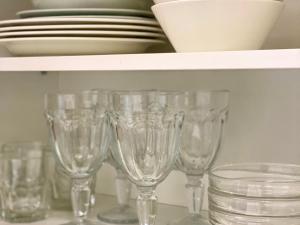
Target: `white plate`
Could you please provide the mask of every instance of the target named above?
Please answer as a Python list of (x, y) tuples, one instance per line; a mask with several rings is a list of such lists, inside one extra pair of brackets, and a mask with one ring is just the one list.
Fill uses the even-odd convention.
[(60, 16), (69, 16), (90, 15), (111, 15), (130, 16), (136, 16), (149, 17), (153, 18), (154, 16), (152, 12), (144, 10), (126, 9), (104, 8), (82, 8), (78, 9), (74, 8), (69, 8), (71, 9), (45, 9), (27, 10), (18, 12), (16, 15), (21, 18), (39, 17)]
[(159, 26), (158, 22), (154, 19), (138, 17), (125, 17), (113, 16), (107, 17), (109, 16), (105, 16), (103, 17), (90, 17), (86, 18), (78, 17), (79, 18), (73, 17), (52, 17), (38, 18), (22, 19), (6, 20), (0, 21), (0, 27), (14, 26), (35, 25), (52, 25), (65, 24), (63, 25), (70, 24), (104, 24), (102, 23), (109, 24), (133, 24), (140, 25)]
[(161, 40), (148, 39), (128, 38), (103, 38), (81, 37), (35, 37), (33, 38), (9, 38), (0, 40), (0, 45), (4, 46), (8, 49), (10, 53), (16, 56), (39, 56), (62, 55), (81, 55), (104, 54), (114, 54), (137, 53), (141, 53), (146, 51), (147, 49), (156, 45), (161, 45), (166, 43)]
[(46, 25), (24, 26), (16, 26), (4, 27), (0, 27), (0, 32), (22, 31), (47, 30), (117, 30), (138, 31), (146, 31), (162, 33), (163, 32), (161, 28), (152, 26), (134, 25), (120, 24), (72, 24), (68, 25)]
[(83, 30), (63, 30), (59, 31), (53, 30), (51, 31), (24, 31), (8, 32), (4, 32), (0, 33), (0, 38), (24, 37), (34, 37), (40, 36), (38, 37), (44, 36), (42, 37), (59, 36), (67, 36), (86, 37), (84, 36), (93, 37), (132, 37), (159, 38), (164, 39), (166, 38), (164, 34), (160, 33), (151, 32), (129, 31), (111, 31), (107, 30), (105, 31)]
[(99, 0), (31, 0), (35, 9), (45, 9), (66, 8), (121, 8), (132, 9), (149, 10), (154, 1), (150, 0)]

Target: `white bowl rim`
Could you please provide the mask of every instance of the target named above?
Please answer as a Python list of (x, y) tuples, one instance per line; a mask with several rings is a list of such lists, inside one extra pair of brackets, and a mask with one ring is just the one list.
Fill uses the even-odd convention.
[(152, 6), (151, 9), (153, 9), (165, 6), (171, 5), (184, 4), (188, 4), (191, 2), (198, 2), (198, 4), (200, 4), (204, 2), (208, 2), (217, 1), (228, 4), (229, 1), (236, 2), (269, 2), (273, 4), (274, 4), (284, 5), (284, 0), (225, 0), (227, 1), (221, 0), (170, 0), (164, 2), (158, 3)]

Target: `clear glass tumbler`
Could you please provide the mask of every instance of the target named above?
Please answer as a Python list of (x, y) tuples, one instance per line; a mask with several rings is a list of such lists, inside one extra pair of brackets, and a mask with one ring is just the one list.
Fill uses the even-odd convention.
[(155, 222), (157, 207), (157, 197), (155, 193), (155, 187), (166, 178), (172, 168), (179, 150), (180, 133), (182, 125), (184, 113), (181, 108), (183, 103), (183, 93), (179, 92), (165, 91), (153, 91), (127, 91), (113, 92), (112, 97), (113, 108), (110, 117), (110, 122), (112, 129), (113, 146), (112, 149), (114, 157), (128, 177), (133, 183), (137, 185), (138, 192), (137, 203), (137, 209), (140, 225), (153, 225)]
[(203, 176), (211, 166), (216, 157), (222, 143), (223, 129), (228, 113), (228, 108), (229, 92), (224, 90), (218, 91), (189, 91), (185, 93), (185, 120), (183, 125), (181, 141), (181, 148), (179, 156), (176, 162), (176, 165), (178, 169), (185, 173), (187, 180), (186, 187), (188, 199), (188, 208), (189, 214), (183, 218), (169, 224), (176, 225), (183, 225), (187, 224), (194, 225), (198, 225), (209, 224), (208, 219), (208, 214), (206, 211), (202, 211), (203, 195), (204, 191)]
[(108, 93), (99, 91), (91, 90), (93, 91), (85, 91), (75, 94), (47, 94), (45, 98), (45, 108), (51, 137), (54, 147), (55, 156), (59, 164), (72, 180), (71, 197), (74, 216), (74, 221), (68, 224), (84, 225), (95, 223), (87, 219), (88, 209), (89, 209), (91, 192), (90, 186), (94, 176), (104, 161), (110, 141), (110, 127), (108, 123), (107, 116)]
[(1, 176), (0, 178), (1, 184), (2, 216), (5, 221), (16, 223), (14, 222), (31, 222), (41, 220), (45, 218), (47, 214), (47, 210), (49, 209), (48, 189), (48, 185), (46, 171), (44, 165), (44, 157), (43, 157), (45, 146), (38, 142), (15, 142), (11, 143), (3, 144), (0, 154), (0, 164)]

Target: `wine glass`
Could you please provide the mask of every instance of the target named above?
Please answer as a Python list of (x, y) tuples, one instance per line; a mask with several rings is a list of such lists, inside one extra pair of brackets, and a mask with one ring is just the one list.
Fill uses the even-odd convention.
[(160, 182), (164, 180), (171, 170), (179, 150), (180, 133), (184, 114), (181, 108), (183, 101), (183, 93), (179, 92), (158, 91), (153, 90), (149, 91), (131, 91), (113, 92), (112, 99), (113, 106), (110, 115), (110, 122), (112, 129), (112, 150), (114, 157), (128, 177), (137, 187), (138, 192), (137, 203), (137, 210), (140, 225), (152, 225), (155, 223), (157, 203), (157, 197), (155, 193), (155, 188)]
[(117, 206), (106, 211), (98, 213), (97, 218), (101, 221), (105, 223), (118, 224), (137, 224), (138, 220), (136, 209), (131, 206), (130, 204), (131, 188), (131, 184), (126, 175), (119, 166), (114, 159), (111, 152), (110, 150), (106, 162), (110, 164), (116, 171), (115, 183), (116, 191), (117, 202)]
[(85, 91), (75, 94), (47, 94), (45, 97), (45, 107), (52, 143), (53, 141), (55, 156), (57, 161), (61, 166), (66, 174), (71, 177), (72, 181), (71, 196), (75, 221), (67, 223), (71, 225), (89, 225), (94, 223), (87, 219), (91, 193), (90, 184), (94, 175), (101, 166), (105, 158), (110, 141), (110, 127), (108, 123), (106, 109), (108, 96), (107, 92), (94, 91)]
[(187, 182), (185, 187), (186, 187), (188, 198), (188, 208), (189, 214), (185, 217), (175, 222), (169, 223), (173, 225), (198, 225), (209, 224), (207, 213), (201, 210), (203, 201), (203, 194), (204, 190), (203, 183), (203, 176), (213, 163), (221, 145), (223, 132), (223, 126), (226, 120), (228, 111), (228, 106), (229, 92), (221, 90), (219, 91), (190, 91), (185, 93), (185, 120), (183, 125), (181, 141), (181, 148), (179, 156), (176, 162), (177, 168), (186, 174)]

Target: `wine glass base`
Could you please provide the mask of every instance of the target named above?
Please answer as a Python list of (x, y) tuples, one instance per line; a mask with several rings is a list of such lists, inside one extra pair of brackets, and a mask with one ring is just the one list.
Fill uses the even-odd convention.
[(100, 224), (96, 222), (98, 221), (85, 220), (81, 222), (73, 221), (62, 224), (60, 225), (98, 225)]
[(189, 215), (178, 220), (177, 221), (169, 222), (168, 225), (211, 225), (211, 223), (209, 221), (208, 211), (202, 210), (204, 211), (201, 211), (200, 215)]
[(137, 214), (135, 209), (130, 206), (126, 205), (128, 206), (119, 206), (111, 209), (105, 212), (101, 213), (100, 212), (97, 216), (98, 220), (106, 223), (117, 224), (134, 224), (138, 223), (138, 219)]

